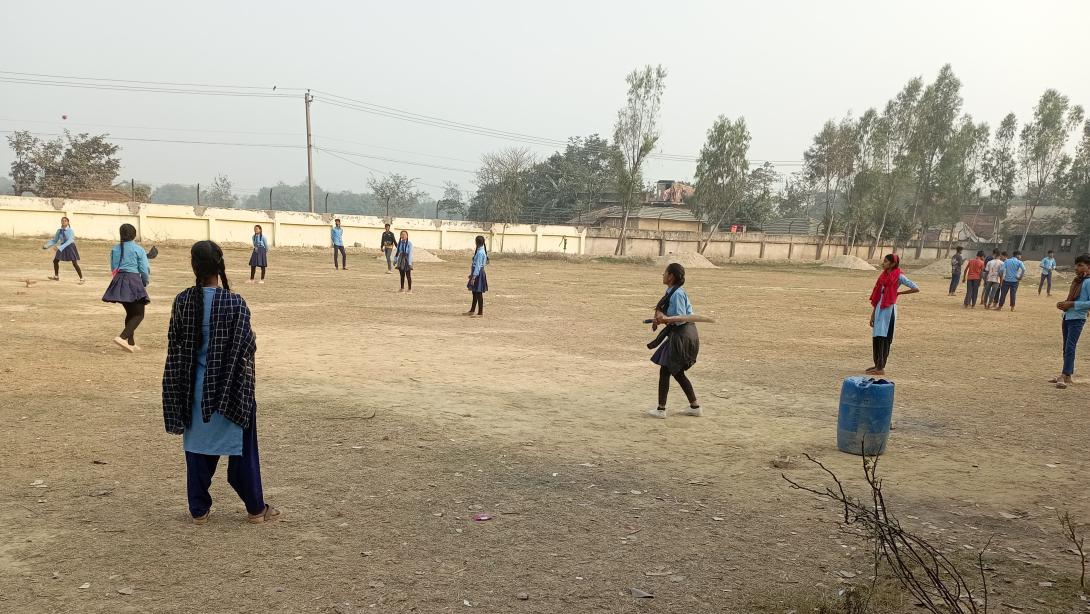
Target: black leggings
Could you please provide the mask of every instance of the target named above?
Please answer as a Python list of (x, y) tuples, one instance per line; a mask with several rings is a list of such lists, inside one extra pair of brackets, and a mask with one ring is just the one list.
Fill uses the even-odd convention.
[(894, 333), (896, 316), (891, 314), (890, 320), (886, 336), (882, 337), (876, 336), (872, 337), (872, 349), (874, 362), (874, 366), (878, 369), (884, 369), (888, 360)]
[(135, 345), (134, 332), (144, 318), (146, 304), (142, 302), (133, 302), (129, 303), (122, 303), (126, 313), (125, 322), (125, 328), (119, 336), (123, 339), (127, 340), (129, 345)]
[[(251, 266), (251, 275), (249, 279), (254, 280), (256, 272), (257, 266)], [(260, 267), (261, 271), (261, 280), (265, 280), (266, 270), (265, 266)]]
[(406, 287), (406, 280), (408, 283), (408, 290), (412, 290), (412, 270), (403, 270), (399, 269), (401, 289), (404, 290)]
[(477, 312), (477, 315), (483, 315), (484, 301), (484, 297), (482, 292), (472, 292), (472, 302), (471, 307), (469, 311), (471, 314), (476, 308)]
[[(82, 272), (80, 267), (77, 261), (70, 261), (73, 267), (80, 279), (83, 279)], [(54, 277), (59, 277), (59, 267), (60, 259), (53, 259)]]
[(664, 366), (660, 366), (658, 394), (658, 406), (665, 409), (668, 395), (671, 375), (677, 381), (685, 394), (691, 406), (695, 407), (697, 402), (695, 391), (690, 381), (683, 370), (673, 374)]

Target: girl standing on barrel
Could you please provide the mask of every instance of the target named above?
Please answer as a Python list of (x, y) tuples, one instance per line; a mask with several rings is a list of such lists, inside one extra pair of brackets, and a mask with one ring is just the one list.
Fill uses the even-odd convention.
[(250, 279), (248, 283), (254, 283), (254, 280), (257, 268), (261, 268), (261, 274), (260, 281), (256, 282), (263, 285), (266, 274), (268, 244), (263, 234), (261, 225), (255, 225), (254, 230), (254, 234), (252, 238), (253, 250), (249, 263), (250, 269)]
[(408, 284), (408, 293), (412, 293), (413, 250), (413, 246), (409, 239), (408, 232), (403, 230), (400, 234), (399, 240), (396, 246), (396, 252), (394, 258), (395, 266), (398, 270), (400, 275), (400, 282), (401, 286), (399, 292), (406, 292), (406, 280)]
[(80, 256), (76, 246), (74, 232), (70, 226), (69, 218), (61, 217), (61, 226), (56, 232), (53, 238), (44, 245), (43, 249), (54, 247), (56, 251), (53, 261), (53, 275), (47, 278), (53, 281), (59, 281), (59, 272), (60, 262), (65, 261), (71, 262), (78, 276), (80, 285), (84, 283), (81, 269), (79, 265)]
[(488, 260), (485, 238), (479, 234), (475, 239), (476, 247), (471, 266), (471, 271), (466, 288), (471, 291), (473, 297), (470, 310), (465, 315), (472, 317), (483, 317), (484, 293), (488, 291), (487, 276), (485, 270)]
[(150, 300), (145, 288), (150, 282), (150, 271), (147, 252), (135, 242), (136, 228), (130, 224), (122, 224), (119, 229), (120, 241), (111, 251), (111, 270), (112, 278), (102, 298), (104, 302), (121, 303), (126, 311), (124, 330), (113, 340), (116, 345), (131, 353), (140, 349), (135, 343), (134, 332), (144, 318), (146, 305)]
[(257, 442), (254, 362), (256, 339), (250, 324), (250, 310), (241, 296), (230, 291), (221, 247), (210, 241), (200, 241), (191, 248), (191, 262), (196, 284), (178, 294), (174, 300), (168, 331), (168, 347), (163, 379), (163, 408), (166, 432), (182, 435), (186, 460), (189, 512), (197, 525), (208, 522), (212, 501), (209, 490), (220, 456), (229, 456), (227, 481), (243, 501), (248, 513), (248, 522), (257, 524), (277, 519), (281, 512), (264, 502)]
[[(900, 295), (911, 294), (919, 292), (917, 285), (903, 275), (899, 267), (900, 257), (894, 254), (887, 254), (882, 262), (882, 271), (870, 296), (870, 302), (873, 308), (870, 317), (870, 325), (872, 329), (872, 346), (874, 365), (864, 372), (873, 375), (885, 375), (885, 368), (893, 339), (897, 315), (897, 300)], [(901, 285), (909, 289), (898, 291)]]
[(655, 340), (648, 344), (649, 349), (657, 348), (650, 360), (659, 366), (658, 403), (656, 408), (647, 412), (650, 416), (661, 419), (666, 418), (666, 406), (671, 376), (676, 380), (687, 397), (689, 408), (683, 411), (681, 415), (701, 417), (702, 410), (692, 385), (685, 372), (695, 364), (699, 350), (699, 338), (695, 323), (689, 320), (693, 313), (692, 305), (683, 286), (685, 282), (685, 269), (680, 263), (671, 263), (666, 268), (661, 281), (668, 289), (656, 306), (653, 321), (653, 331), (660, 326), (665, 327)]

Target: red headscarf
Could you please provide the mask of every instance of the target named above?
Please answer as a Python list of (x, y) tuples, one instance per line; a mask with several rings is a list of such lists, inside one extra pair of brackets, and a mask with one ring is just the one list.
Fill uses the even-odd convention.
[(901, 275), (901, 271), (899, 267), (900, 259), (896, 254), (891, 254), (892, 262), (893, 266), (881, 273), (870, 296), (870, 302), (872, 306), (877, 307), (880, 301), (883, 308), (896, 304), (898, 295), (897, 292), (900, 284), (899, 279)]

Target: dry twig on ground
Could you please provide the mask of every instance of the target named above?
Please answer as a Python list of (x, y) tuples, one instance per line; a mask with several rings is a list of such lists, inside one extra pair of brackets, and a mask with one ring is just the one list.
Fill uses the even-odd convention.
[(927, 610), (936, 614), (987, 614), (987, 583), (984, 571), (983, 556), (991, 541), (978, 553), (977, 561), (981, 579), (981, 598), (976, 598), (966, 579), (954, 563), (937, 548), (922, 538), (905, 530), (889, 509), (882, 490), (882, 482), (877, 475), (878, 457), (863, 456), (864, 475), (870, 490), (870, 501), (848, 495), (840, 479), (820, 461), (806, 455), (807, 459), (825, 471), (835, 483), (835, 488), (826, 486), (823, 490), (804, 486), (782, 474), (783, 479), (794, 488), (833, 500), (843, 506), (844, 525), (859, 525), (874, 544), (875, 581), (877, 581), (880, 564), (884, 561), (904, 588)]
[(1080, 588), (1085, 589), (1085, 583), (1087, 560), (1087, 555), (1084, 546), (1085, 536), (1080, 534), (1068, 512), (1066, 511), (1058, 515), (1065, 536), (1074, 544), (1076, 552), (1080, 559), (1081, 570), (1080, 581)]

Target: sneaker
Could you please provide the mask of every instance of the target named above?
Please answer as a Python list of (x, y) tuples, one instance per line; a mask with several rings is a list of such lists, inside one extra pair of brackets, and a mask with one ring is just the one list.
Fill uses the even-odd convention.
[(667, 418), (665, 409), (661, 408), (657, 408), (648, 411), (647, 414), (654, 418), (663, 419)]
[(690, 407), (678, 413), (681, 415), (695, 417), (702, 417), (702, 408), (698, 406), (699, 407)]
[(263, 280), (261, 280), (256, 283), (260, 284), (264, 284), (266, 282)]
[(113, 342), (117, 345), (122, 349), (130, 353), (135, 352), (135, 346), (128, 345), (128, 341), (119, 336), (114, 338)]
[(245, 282), (245, 283), (249, 284), (253, 284), (256, 282), (252, 279), (250, 279)]

